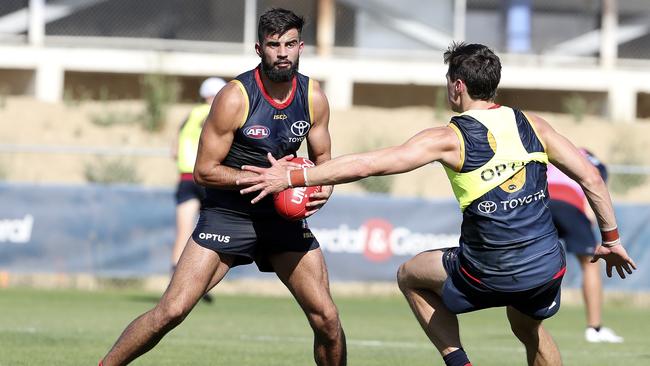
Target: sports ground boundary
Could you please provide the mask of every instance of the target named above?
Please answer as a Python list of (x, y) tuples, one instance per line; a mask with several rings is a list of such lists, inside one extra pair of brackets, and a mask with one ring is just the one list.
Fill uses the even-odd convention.
[[(107, 290), (138, 290), (154, 293), (163, 293), (169, 281), (169, 277), (160, 275), (134, 278), (113, 278), (99, 277), (87, 274), (17, 274), (5, 272), (0, 272), (0, 288), (17, 287), (27, 287), (47, 290), (66, 289), (73, 289), (86, 291)], [(215, 295), (223, 294), (228, 295), (274, 296), (287, 297), (292, 295), (278, 279), (230, 279), (226, 278), (210, 292)], [(371, 282), (333, 281), (330, 286), (333, 296), (351, 297), (382, 296), (401, 296), (396, 282)], [(622, 305), (643, 308), (650, 308), (650, 292), (610, 290), (604, 292), (605, 305)], [(569, 305), (581, 305), (583, 300), (580, 288), (564, 288), (562, 294), (562, 303)]]

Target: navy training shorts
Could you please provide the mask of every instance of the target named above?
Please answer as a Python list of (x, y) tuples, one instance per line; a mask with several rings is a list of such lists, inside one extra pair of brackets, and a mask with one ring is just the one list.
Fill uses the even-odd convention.
[(273, 272), (273, 268), (267, 259), (269, 254), (288, 252), (306, 252), (318, 248), (319, 244), (312, 232), (308, 227), (306, 220), (289, 221), (274, 213), (252, 213), (233, 210), (217, 207), (203, 207), (196, 226), (191, 238), (198, 244), (219, 253), (234, 255), (236, 258), (233, 266), (249, 264), (255, 261), (261, 272)]
[(206, 194), (205, 187), (201, 186), (197, 184), (192, 180), (180, 180), (177, 186), (175, 197), (177, 205), (181, 204), (191, 199), (198, 199), (199, 201), (205, 198)]
[(592, 224), (585, 214), (581, 210), (570, 204), (559, 200), (550, 200), (549, 207), (551, 211), (553, 222), (558, 232), (559, 239), (565, 244), (566, 251), (578, 255), (593, 255), (597, 244), (596, 238), (592, 229)]
[(561, 297), (561, 283), (563, 278), (564, 270), (548, 282), (538, 287), (522, 291), (508, 292), (493, 290), (478, 282), (467, 273), (462, 271), (458, 254), (459, 247), (445, 249), (442, 259), (448, 277), (443, 286), (442, 300), (447, 308), (454, 314), (460, 314), (493, 307), (511, 306), (523, 313), (537, 320), (543, 320), (556, 314), (560, 307)]

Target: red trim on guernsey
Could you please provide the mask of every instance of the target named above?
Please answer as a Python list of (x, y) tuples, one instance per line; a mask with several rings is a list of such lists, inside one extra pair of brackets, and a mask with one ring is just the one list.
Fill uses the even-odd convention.
[(283, 109), (289, 106), (294, 98), (297, 84), (297, 79), (294, 75), (292, 82), (291, 90), (289, 98), (285, 102), (281, 103), (276, 102), (267, 92), (261, 80), (260, 73), (260, 69), (258, 66), (255, 70), (255, 77), (257, 84), (265, 99), (274, 107), (278, 109)]
[(565, 274), (566, 270), (566, 267), (563, 267), (560, 271), (555, 274), (552, 279), (554, 280), (561, 277)]
[(501, 107), (501, 105), (497, 104), (495, 104), (491, 106), (487, 109), (497, 109)]
[(180, 176), (180, 180), (183, 181), (193, 181), (193, 173), (181, 173)]
[(481, 283), (482, 283), (479, 279), (475, 277), (470, 274), (469, 274), (467, 270), (461, 266), (460, 268), (463, 273), (468, 277), (474, 281), (480, 284)]

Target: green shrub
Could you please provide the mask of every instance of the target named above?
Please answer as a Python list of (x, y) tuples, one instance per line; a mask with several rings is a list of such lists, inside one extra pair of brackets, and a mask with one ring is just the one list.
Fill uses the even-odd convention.
[(611, 176), (609, 185), (613, 193), (624, 194), (636, 187), (643, 185), (647, 179), (647, 175), (641, 174), (615, 173), (617, 174), (611, 174)]
[(141, 120), (142, 125), (145, 130), (153, 132), (161, 131), (165, 124), (169, 105), (177, 101), (180, 91), (180, 85), (175, 77), (159, 74), (148, 74), (143, 77), (142, 82), (143, 95), (145, 102), (145, 112)]
[[(367, 192), (380, 193), (390, 193), (393, 187), (395, 178), (394, 176), (373, 176), (355, 182)], [(359, 145), (360, 149), (358, 152), (375, 150), (388, 145), (384, 138), (375, 136)]]
[(434, 116), (437, 121), (441, 121), (446, 118), (446, 113), (448, 110), (448, 102), (447, 91), (443, 88), (437, 88), (435, 93)]
[(108, 184), (123, 183), (139, 183), (141, 180), (137, 173), (137, 170), (134, 164), (126, 162), (119, 158), (113, 160), (100, 158), (93, 163), (88, 163), (85, 165), (84, 174), (87, 182)]
[(63, 97), (63, 102), (66, 107), (71, 108), (79, 107), (81, 103), (92, 99), (92, 92), (84, 86), (82, 85), (75, 89), (67, 88), (64, 90)]
[(109, 127), (119, 125), (130, 125), (138, 122), (142, 119), (140, 115), (126, 111), (120, 111), (112, 110), (107, 107), (102, 112), (89, 114), (89, 117), (92, 124), (102, 127)]
[(394, 176), (372, 176), (358, 181), (358, 183), (364, 190), (368, 192), (381, 193), (390, 193), (392, 189), (394, 182)]
[[(645, 165), (646, 155), (645, 149), (636, 142), (634, 135), (630, 132), (622, 132), (615, 142), (610, 148), (611, 164), (630, 165)], [(623, 194), (634, 188), (644, 184), (648, 178), (645, 174), (611, 173), (608, 184), (613, 193)], [(618, 143), (623, 140), (626, 143)]]
[(576, 123), (581, 123), (584, 119), (585, 115), (590, 112), (592, 108), (586, 98), (579, 94), (574, 93), (568, 97), (564, 98), (562, 102), (563, 106), (563, 110), (567, 113), (572, 115), (573, 118)]

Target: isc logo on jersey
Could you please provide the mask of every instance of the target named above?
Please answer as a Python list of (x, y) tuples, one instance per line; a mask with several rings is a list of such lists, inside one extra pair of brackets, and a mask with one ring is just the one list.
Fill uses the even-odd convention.
[(266, 126), (258, 125), (252, 125), (254, 126), (247, 127), (244, 131), (244, 135), (247, 137), (255, 139), (262, 139), (267, 138), (270, 134), (270, 130)]

